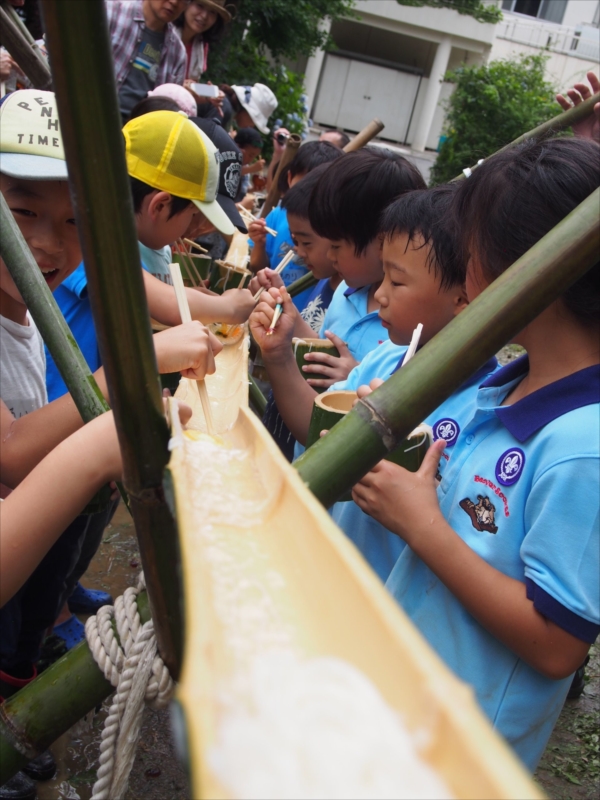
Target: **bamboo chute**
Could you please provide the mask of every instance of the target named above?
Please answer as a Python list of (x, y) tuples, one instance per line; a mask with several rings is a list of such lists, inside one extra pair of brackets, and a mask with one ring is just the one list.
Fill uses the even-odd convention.
[(301, 477), (327, 508), (347, 491), (503, 346), (598, 261), (599, 247), (598, 209), (600, 204), (599, 188), (572, 212), (508, 269), (456, 318), (422, 348), (411, 361), (371, 394), (359, 401), (354, 409), (328, 434), (306, 451), (295, 463)]
[(355, 151), (366, 145), (385, 128), (385, 124), (380, 120), (375, 118), (370, 122), (352, 139), (347, 143), (343, 149), (343, 151), (347, 153)]
[(278, 187), (279, 177), (295, 156), (301, 144), (301, 139), (299, 135), (295, 134), (290, 134), (287, 140), (286, 145), (280, 160), (274, 173), (271, 187), (268, 192), (264, 203), (260, 211), (260, 217), (265, 218), (272, 209), (276, 206), (279, 201), (281, 193)]
[(306, 290), (317, 285), (318, 279), (310, 272), (298, 279), (287, 287), (288, 294), (292, 297), (294, 297), (300, 294)]

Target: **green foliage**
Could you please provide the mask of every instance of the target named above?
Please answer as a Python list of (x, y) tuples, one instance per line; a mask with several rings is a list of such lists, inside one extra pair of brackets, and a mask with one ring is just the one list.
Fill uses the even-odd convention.
[(486, 5), (480, 0), (396, 0), (399, 4), (403, 5), (420, 7), (425, 5), (437, 8), (448, 8), (456, 11), (460, 14), (473, 16), (478, 22), (495, 24), (501, 20), (503, 15), (501, 11), (496, 5)]
[(447, 104), (447, 114), (444, 132), (446, 137), (431, 173), (431, 184), (447, 182), (460, 174), (463, 169), (490, 155), (519, 136), (556, 115), (558, 111), (554, 97), (555, 89), (544, 77), (545, 56), (522, 56), (516, 60), (498, 60), (482, 66), (463, 66), (446, 75), (445, 79), (457, 85)]

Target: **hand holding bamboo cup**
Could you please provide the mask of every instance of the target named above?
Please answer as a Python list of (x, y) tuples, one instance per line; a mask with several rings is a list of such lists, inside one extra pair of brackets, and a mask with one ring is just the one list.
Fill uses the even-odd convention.
[[(175, 263), (170, 263), (169, 269), (173, 282), (182, 323), (191, 322), (192, 320), (191, 315), (179, 264)], [(199, 380), (195, 382), (203, 410), (207, 427), (207, 431), (211, 436), (215, 433), (209, 397), (204, 380)]]

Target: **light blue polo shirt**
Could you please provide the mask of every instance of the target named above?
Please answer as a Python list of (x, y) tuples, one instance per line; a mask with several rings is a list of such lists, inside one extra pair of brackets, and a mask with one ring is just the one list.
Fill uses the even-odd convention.
[[(329, 511), (333, 519), (355, 545), (382, 581), (386, 581), (405, 545), (404, 541), (362, 510), (352, 501), (335, 503)], [(469, 419), (474, 410), (479, 385), (498, 367), (496, 358), (489, 361), (435, 411), (423, 421), (434, 430), (434, 439), (447, 438), (448, 448), (453, 446), (456, 440), (455, 432)], [(347, 380), (333, 385), (329, 391), (344, 389), (355, 390), (361, 385), (367, 385), (375, 378), (388, 379), (399, 367), (408, 348), (388, 341), (375, 349), (350, 373)], [(441, 469), (444, 463), (442, 458)]]
[(321, 330), (320, 337), (325, 338), (325, 331), (330, 330), (346, 342), (353, 357), (360, 362), (365, 358), (367, 354), (389, 339), (387, 330), (382, 326), (379, 316), (378, 311), (368, 312), (367, 307), (370, 285), (357, 289), (349, 287), (343, 280), (336, 290), (326, 313)]
[[(600, 366), (589, 367), (541, 389), (510, 406), (500, 406), (503, 400), (529, 369), (527, 356), (498, 371), (482, 385), (472, 419), (463, 426), (443, 475), (438, 495), (442, 512), (453, 529), (487, 563), (520, 582), (538, 612), (580, 640), (592, 643), (600, 631), (599, 553), (600, 459)], [(551, 680), (538, 673), (479, 624), (427, 566), (406, 546), (385, 585), (452, 671), (472, 686), (485, 713), (532, 772), (543, 753), (573, 678)]]

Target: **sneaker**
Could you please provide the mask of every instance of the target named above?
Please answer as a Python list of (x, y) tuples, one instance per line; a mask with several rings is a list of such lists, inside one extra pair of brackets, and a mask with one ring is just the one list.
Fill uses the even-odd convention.
[(35, 758), (22, 768), (22, 772), (30, 778), (36, 781), (44, 781), (52, 779), (56, 773), (57, 768), (56, 763), (52, 754), (49, 750), (47, 750)]
[(578, 699), (583, 693), (585, 686), (585, 668), (590, 659), (589, 654), (583, 663), (576, 671), (573, 677), (571, 686), (567, 695), (567, 699)]
[(71, 612), (75, 613), (92, 614), (98, 611), (101, 607), (113, 604), (113, 598), (109, 593), (85, 588), (78, 582), (68, 601), (68, 605)]
[(53, 633), (65, 641), (67, 649), (71, 649), (85, 639), (85, 627), (78, 618), (72, 615), (68, 620), (53, 628)]
[(21, 771), (17, 773), (0, 787), (0, 800), (35, 800), (37, 793), (36, 783)]

